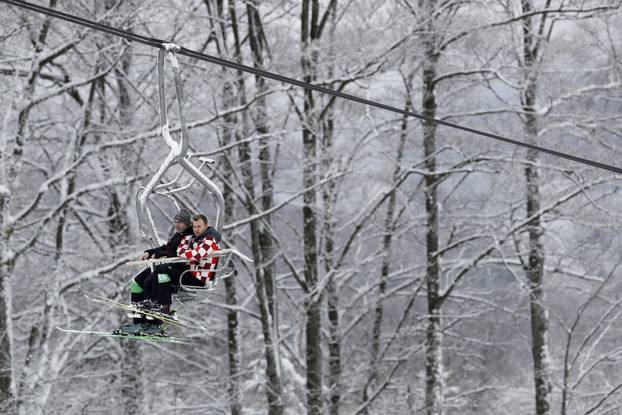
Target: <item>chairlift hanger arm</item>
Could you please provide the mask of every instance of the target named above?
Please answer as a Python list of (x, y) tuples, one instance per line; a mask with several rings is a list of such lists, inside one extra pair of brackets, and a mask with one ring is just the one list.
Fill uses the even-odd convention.
[[(183, 98), (181, 86), (181, 75), (178, 63), (174, 53), (179, 47), (175, 45), (162, 43), (159, 46), (157, 57), (158, 79), (159, 105), (161, 134), (166, 144), (169, 148), (169, 152), (155, 174), (143, 189), (141, 189), (137, 195), (136, 207), (139, 214), (139, 224), (141, 221), (141, 212), (143, 217), (146, 218), (146, 228), (141, 223), (141, 230), (143, 237), (146, 241), (156, 241), (161, 244), (163, 241), (159, 238), (156, 226), (149, 207), (149, 199), (151, 195), (155, 190), (169, 168), (177, 161), (185, 156), (188, 150), (188, 137), (183, 110)], [(169, 56), (173, 69), (178, 105), (180, 114), (181, 132), (181, 138), (179, 143), (175, 142), (171, 136), (168, 120), (166, 104), (166, 87), (164, 71), (165, 52)]]
[[(172, 186), (177, 183), (184, 171), (186, 171), (183, 167), (179, 172), (174, 180), (170, 182), (158, 185), (153, 191), (157, 194), (164, 195), (168, 195), (181, 192), (188, 189), (195, 182), (196, 178), (192, 176), (188, 183), (168, 190), (160, 191), (158, 190), (168, 188)], [(210, 159), (206, 159), (202, 157), (198, 159), (202, 162), (199, 167), (199, 172), (203, 167), (204, 165), (210, 161)], [(186, 156), (189, 159), (192, 155), (190, 154)]]
[[(189, 138), (186, 118), (183, 109), (183, 94), (180, 70), (178, 63), (175, 57), (175, 51), (179, 51), (180, 47), (173, 44), (168, 43), (161, 46), (166, 49), (173, 68), (176, 91), (179, 110), (179, 117), (181, 129), (181, 142), (179, 145), (173, 141), (168, 132), (168, 119), (166, 109), (165, 79), (164, 76), (164, 50), (160, 49), (158, 53), (159, 92), (160, 102), (160, 119), (163, 135), (167, 144), (171, 149), (169, 156), (166, 160), (167, 164), (161, 167), (162, 173), (159, 177), (154, 177), (150, 183), (151, 187), (148, 186), (143, 194), (145, 197), (145, 203), (149, 193), (151, 193), (157, 182), (162, 176), (164, 171), (175, 162), (179, 163), (184, 170), (216, 196), (218, 209), (215, 225), (216, 229), (220, 229), (222, 219), (221, 215), (224, 210), (224, 198), (216, 185), (186, 158), (188, 152)], [(190, 183), (181, 189), (164, 192), (167, 194), (174, 193), (178, 191), (184, 190), (192, 184), (192, 179)], [(206, 162), (202, 161), (201, 168)]]
[(176, 183), (177, 183), (184, 171), (183, 169), (180, 169), (176, 176), (172, 181), (164, 183), (157, 185), (154, 189), (156, 192), (161, 189), (167, 188), (172, 186)]
[(188, 160), (185, 158), (178, 162), (194, 177), (216, 197), (218, 211), (216, 215), (216, 219), (214, 222), (214, 227), (217, 229), (221, 229), (222, 219), (222, 215), (224, 212), (224, 198), (219, 188), (204, 174), (195, 166)]
[[(141, 195), (139, 203), (146, 206), (147, 200), (168, 169), (177, 161), (184, 158), (188, 149), (188, 138), (183, 109), (183, 96), (181, 90), (181, 76), (178, 63), (172, 50), (176, 48), (169, 45), (166, 51), (162, 49), (158, 50), (157, 64), (158, 68), (159, 96), (160, 120), (161, 134), (170, 151), (156, 173), (145, 187), (145, 191)], [(166, 89), (164, 71), (164, 53), (168, 54), (173, 66), (177, 97), (179, 108), (181, 131), (181, 138), (180, 143), (175, 142), (170, 135), (166, 104)]]

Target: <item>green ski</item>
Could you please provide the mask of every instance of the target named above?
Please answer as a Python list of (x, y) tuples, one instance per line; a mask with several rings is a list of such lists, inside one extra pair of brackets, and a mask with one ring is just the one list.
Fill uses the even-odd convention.
[(94, 331), (82, 330), (65, 329), (58, 327), (56, 328), (62, 332), (69, 333), (86, 334), (107, 337), (123, 338), (135, 340), (143, 340), (153, 342), (188, 344), (192, 344), (192, 339), (186, 338), (171, 337), (167, 336), (145, 335), (135, 335), (116, 333)]

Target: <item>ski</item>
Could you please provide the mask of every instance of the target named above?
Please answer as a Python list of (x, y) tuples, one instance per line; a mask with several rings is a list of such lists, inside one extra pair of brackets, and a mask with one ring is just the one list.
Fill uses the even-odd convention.
[(101, 304), (105, 304), (110, 306), (128, 311), (137, 312), (143, 315), (152, 317), (168, 324), (184, 328), (206, 331), (205, 327), (189, 323), (185, 321), (175, 319), (170, 316), (160, 313), (138, 309), (132, 305), (123, 303), (92, 293), (80, 288), (80, 291), (91, 301)]
[(59, 327), (55, 327), (62, 332), (69, 333), (83, 334), (94, 335), (102, 337), (124, 338), (128, 339), (149, 341), (154, 342), (186, 344), (191, 344), (193, 339), (185, 338), (172, 337), (166, 336), (144, 335), (136, 335), (116, 333), (93, 331), (84, 330), (64, 329)]

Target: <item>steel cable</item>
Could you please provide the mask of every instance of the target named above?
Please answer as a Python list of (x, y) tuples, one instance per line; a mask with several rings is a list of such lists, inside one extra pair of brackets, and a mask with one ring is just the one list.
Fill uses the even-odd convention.
[[(181, 46), (174, 53), (214, 64), (223, 66), (288, 84), (326, 94), (415, 118), (428, 122), (456, 129), (534, 150), (568, 160), (616, 173), (622, 173), (622, 168), (533, 144), (528, 143), (442, 120), (425, 116), (415, 112), (406, 110), (386, 104), (309, 83), (275, 73), (191, 50)], [(0, 0), (2, 2), (18, 7), (84, 26), (124, 38), (130, 41), (136, 42), (160, 49), (164, 49), (163, 45), (171, 43), (163, 40), (139, 35), (129, 31), (115, 28), (45, 7), (19, 0)]]

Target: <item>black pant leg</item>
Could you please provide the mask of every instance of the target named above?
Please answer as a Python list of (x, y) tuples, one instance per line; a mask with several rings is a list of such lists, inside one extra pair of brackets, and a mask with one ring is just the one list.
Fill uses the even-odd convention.
[[(177, 264), (163, 264), (157, 267), (156, 268), (155, 275), (156, 286), (154, 296), (157, 302), (162, 305), (171, 305), (172, 301), (172, 285), (174, 282), (179, 280), (179, 277), (187, 265), (183, 264)], [(168, 276), (168, 282), (164, 276), (164, 275)]]
[(203, 286), (206, 284), (200, 280), (194, 276), (193, 277), (192, 273), (188, 272), (181, 277), (181, 281), (183, 285), (188, 286)]
[(144, 282), (145, 280), (151, 272), (151, 269), (149, 268), (145, 268), (147, 269), (142, 270), (139, 274), (134, 277), (134, 280), (142, 287), (144, 287)]
[(157, 273), (154, 271), (147, 276), (144, 281), (144, 290), (145, 298), (154, 301), (156, 300), (157, 283), (158, 279), (157, 277)]
[(180, 284), (180, 278), (183, 273), (190, 268), (187, 264), (183, 263), (175, 263), (170, 265), (170, 273), (171, 281), (172, 285), (177, 286)]
[[(145, 282), (146, 278), (150, 275), (151, 271), (148, 267), (142, 271), (134, 277), (134, 281), (140, 288), (145, 289)], [(138, 302), (142, 301), (146, 298), (145, 291), (139, 293), (131, 291), (131, 302)]]

